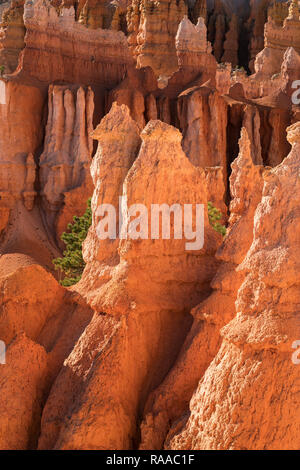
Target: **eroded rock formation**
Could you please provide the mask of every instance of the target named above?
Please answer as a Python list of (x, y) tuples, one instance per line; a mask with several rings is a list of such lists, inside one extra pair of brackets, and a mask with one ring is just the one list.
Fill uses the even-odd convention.
[(25, 334), (19, 334), (7, 350), (5, 367), (2, 366), (0, 384), (0, 400), (2, 410), (0, 424), (1, 428), (0, 449), (5, 449), (18, 450), (34, 448), (39, 431), (39, 417), (41, 413), (42, 394), (46, 375), (47, 365), (46, 351), (40, 346), (28, 339)]
[[(92, 194), (89, 170), (93, 148), (92, 139), (90, 135), (93, 128), (94, 96), (90, 87), (86, 90), (81, 87), (73, 90), (63, 86), (50, 86), (48, 96), (48, 119), (45, 134), (44, 150), (40, 158), (40, 170), (39, 175), (42, 188), (41, 194), (47, 207), (48, 223), (58, 225), (57, 236), (61, 234), (59, 227), (65, 228), (72, 220), (73, 216), (71, 212), (74, 206), (71, 201), (75, 199), (78, 213), (83, 213), (86, 206), (86, 201)], [(68, 196), (68, 205), (63, 201)]]
[(10, 5), (6, 5), (6, 8), (0, 12), (0, 63), (5, 69), (6, 74), (14, 71), (17, 67), (19, 54), (24, 47), (25, 43), (24, 44), (25, 28), (23, 19), (24, 7), (24, 0), (14, 0)]
[(7, 225), (11, 211), (15, 208), (18, 201), (22, 201), (27, 210), (31, 210), (36, 193), (35, 189), (36, 171), (36, 164), (33, 156), (37, 153), (42, 141), (42, 119), (44, 98), (42, 92), (36, 88), (15, 83), (2, 81), (1, 86), (0, 125), (2, 130), (0, 140), (0, 193), (1, 197), (0, 202), (1, 215), (0, 230), (3, 230)]
[(254, 165), (252, 161), (250, 143), (246, 130), (244, 128), (240, 141), (240, 152), (238, 157), (232, 165), (232, 173), (230, 179), (232, 197), (228, 233), (223, 244), (217, 252), (217, 258), (222, 262), (211, 284), (214, 291), (206, 300), (192, 310), (194, 321), (175, 365), (165, 380), (149, 397), (145, 410), (145, 417), (141, 427), (142, 440), (141, 449), (151, 448), (158, 449), (162, 448), (172, 423), (179, 419), (185, 411), (199, 380), (202, 376), (205, 370), (216, 354), (220, 345), (220, 330), (234, 315), (234, 307), (237, 291), (242, 282), (243, 276), (236, 268), (244, 258), (252, 242), (253, 218), (254, 212), (261, 197), (263, 182), (262, 177), (263, 167)]
[[(138, 417), (149, 391), (160, 382), (172, 363), (190, 323), (189, 308), (201, 298), (207, 289), (207, 278), (213, 276), (218, 263), (212, 256), (221, 240), (208, 225), (207, 214), (204, 215), (206, 248), (193, 251), (189, 256), (184, 248), (185, 240), (176, 240), (171, 247), (167, 240), (129, 239), (120, 240), (118, 248), (115, 241), (111, 242), (110, 258), (106, 248), (110, 241), (102, 243), (104, 250), (99, 252), (99, 240), (95, 235), (97, 220), (97, 213), (85, 244), (86, 268), (78, 288), (95, 310), (105, 312), (105, 316), (96, 314), (93, 320), (68, 360), (70, 365), (58, 378), (44, 412), (40, 448), (79, 448), (114, 449), (131, 448), (137, 438)], [(178, 130), (158, 121), (150, 121), (141, 134), (143, 141), (139, 154), (137, 128), (125, 109), (115, 106), (93, 134), (99, 141), (99, 156), (96, 161), (93, 174), (96, 183), (98, 174), (103, 174), (102, 185), (96, 188), (93, 199), (94, 208), (100, 201), (109, 204), (114, 203), (123, 184), (122, 196), (127, 200), (128, 207), (135, 203), (144, 204), (150, 211), (154, 193), (158, 204), (174, 204), (179, 199), (191, 203), (208, 200), (204, 170), (196, 168), (190, 163), (180, 147), (181, 136)], [(118, 161), (120, 152), (128, 156), (118, 170), (116, 192), (112, 194), (108, 183), (114, 175), (109, 170), (114, 158)], [(132, 147), (124, 140), (118, 141), (114, 154), (111, 150), (111, 164), (106, 161), (105, 154), (115, 134), (121, 135), (124, 131), (126, 136), (132, 134)], [(62, 391), (71, 380), (75, 387), (78, 366), (80, 370), (80, 393), (74, 406), (73, 400)], [(84, 351), (96, 347), (98, 352), (92, 371), (86, 376), (90, 365), (84, 362)], [(90, 403), (101, 403), (109, 397), (108, 404), (100, 414), (96, 414)], [(186, 182), (179, 193), (174, 184), (183, 174)], [(112, 424), (118, 415), (119, 426), (113, 430)], [(137, 337), (134, 332), (136, 324), (140, 324), (140, 333)], [(55, 413), (56, 432), (53, 431), (53, 413)], [(83, 352), (82, 358), (77, 357), (77, 347)], [(160, 185), (162, 189), (160, 194), (154, 190)], [(127, 387), (128, 379), (133, 385), (133, 389)], [(147, 192), (143, 181), (149, 181)], [(131, 167), (133, 157), (135, 151), (136, 159)], [(112, 364), (121, 364), (116, 370)], [(57, 408), (57, 401), (64, 404)], [(101, 385), (96, 385), (100, 377)], [(93, 430), (89, 427), (92, 420)]]
[[(299, 363), (293, 359), (293, 346), (299, 342), (299, 188), (300, 117), (297, 84), (300, 75), (299, 20), (298, 2), (234, 1), (117, 0), (110, 2), (91, 0), (14, 0), (0, 7), (0, 216), (0, 449), (299, 449)], [(52, 260), (63, 254), (64, 245), (60, 238), (74, 215), (82, 215), (92, 194), (92, 223), (82, 249), (85, 266), (80, 282), (70, 288), (61, 287)], [(197, 237), (183, 218), (188, 206), (201, 223)], [(171, 206), (169, 224), (160, 220), (160, 212)]]
[(16, 72), (21, 74), (23, 80), (32, 80), (32, 78), (44, 83), (50, 83), (56, 80), (60, 80), (66, 82), (90, 85), (98, 84), (104, 87), (119, 83), (125, 72), (126, 68), (132, 61), (127, 44), (126, 38), (123, 32), (100, 29), (90, 29), (75, 21), (75, 13), (73, 7), (63, 9), (59, 12), (53, 7), (44, 3), (43, 0), (27, 0), (24, 9), (24, 22), (26, 30), (25, 39), (25, 47), (19, 57), (19, 62)]
[[(286, 159), (266, 176), (262, 199), (256, 210), (254, 226), (254, 237), (251, 247), (238, 270), (246, 272), (246, 277), (238, 292), (236, 306), (236, 317), (222, 330), (223, 342), (218, 353), (206, 371), (191, 401), (191, 416), (180, 432), (170, 436), (168, 445), (173, 448), (214, 449), (226, 448), (231, 449), (257, 449), (270, 448), (295, 449), (299, 447), (299, 439), (297, 435), (299, 420), (296, 409), (300, 390), (299, 374), (291, 359), (290, 347), (299, 329), (299, 317), (295, 308), (299, 301), (299, 289), (297, 271), (299, 262), (295, 247), (295, 241), (299, 233), (299, 214), (295, 210), (300, 200), (294, 198), (294, 194), (299, 194), (299, 142), (300, 128), (298, 123), (288, 128), (288, 138), (293, 148)], [(268, 230), (268, 245), (264, 244)], [(276, 296), (278, 301), (270, 301)], [(270, 221), (273, 226), (270, 234)], [(282, 193), (283, 183), (285, 188)]]

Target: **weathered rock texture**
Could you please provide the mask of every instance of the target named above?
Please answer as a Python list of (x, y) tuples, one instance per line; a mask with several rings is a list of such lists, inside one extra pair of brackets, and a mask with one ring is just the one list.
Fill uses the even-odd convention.
[(9, 347), (6, 354), (6, 364), (0, 366), (0, 394), (1, 412), (0, 425), (1, 429), (0, 440), (0, 449), (5, 450), (18, 450), (34, 448), (36, 444), (39, 430), (39, 418), (41, 411), (41, 403), (44, 383), (46, 375), (47, 361), (47, 356), (44, 349), (27, 338), (25, 334), (20, 334)]
[(227, 115), (227, 104), (217, 91), (208, 86), (204, 85), (192, 87), (179, 95), (178, 102), (178, 113), (180, 121), (180, 126), (183, 132), (183, 148), (190, 160), (194, 165), (203, 167), (210, 166), (222, 166), (226, 169), (226, 137)]
[[(0, 324), (1, 338), (7, 345), (11, 342), (15, 335), (23, 331), (26, 333), (27, 337), (33, 340), (37, 340), (46, 322), (62, 305), (65, 292), (63, 288), (57, 283), (51, 274), (46, 272), (40, 265), (34, 264), (22, 266), (7, 275), (0, 278), (1, 305), (0, 316)], [(10, 255), (3, 255), (7, 257)]]
[(99, 29), (95, 30), (87, 28), (83, 25), (75, 21), (74, 7), (64, 8), (58, 14), (55, 8), (39, 0), (32, 2), (27, 0), (25, 4), (24, 23), (26, 28), (25, 47), (20, 56), (16, 73), (21, 75), (23, 80), (30, 80), (34, 79), (43, 82), (50, 83), (56, 80), (61, 80), (67, 82), (103, 86), (101, 87), (116, 85), (123, 76), (126, 70), (126, 65), (132, 63), (125, 35), (121, 32)]
[(131, 49), (137, 61), (138, 68), (150, 66), (158, 77), (161, 76), (170, 77), (178, 68), (176, 57), (175, 43), (174, 39), (180, 22), (187, 11), (184, 1), (168, 0), (160, 0), (156, 2), (149, 0), (144, 1), (134, 0), (128, 11), (127, 16), (129, 36), (128, 41)]
[(220, 330), (234, 315), (234, 308), (237, 292), (243, 280), (243, 275), (235, 269), (244, 258), (252, 242), (253, 224), (253, 214), (261, 197), (263, 182), (262, 178), (263, 166), (254, 166), (251, 156), (250, 141), (244, 128), (240, 142), (240, 152), (238, 157), (232, 165), (232, 173), (230, 178), (232, 198), (228, 232), (223, 244), (218, 251), (217, 257), (222, 263), (211, 284), (214, 291), (205, 301), (192, 310), (194, 321), (176, 363), (162, 384), (149, 396), (145, 411), (145, 417), (141, 427), (141, 449), (151, 448), (158, 449), (162, 448), (168, 432), (171, 426), (185, 411), (199, 380), (216, 354), (221, 343)]
[[(299, 365), (292, 359), (299, 336), (299, 172), (300, 130), (299, 93), (295, 85), (300, 75), (299, 10), (298, 1), (238, 0), (157, 0), (14, 0), (4, 5), (0, 0), (0, 275), (0, 346), (6, 345), (6, 357), (0, 356), (0, 449), (300, 449), (299, 405), (300, 401)], [(92, 192), (92, 223), (82, 250), (86, 265), (80, 283), (66, 290), (57, 282), (53, 262), (65, 249), (60, 237), (74, 215), (81, 215)], [(203, 204), (204, 242), (190, 251), (183, 222), (177, 220), (185, 204), (197, 204)], [(155, 216), (152, 204), (173, 206), (169, 239), (162, 237), (161, 229), (150, 233)], [(211, 227), (207, 209), (208, 201), (222, 212), (219, 222), (227, 227), (225, 238)], [(114, 238), (102, 237), (111, 208), (116, 210), (108, 225)], [(136, 213), (126, 213), (135, 204)]]
[(24, 43), (25, 30), (23, 18), (24, 8), (24, 0), (13, 0), (10, 5), (5, 5), (9, 8), (6, 8), (0, 12), (0, 63), (4, 68), (6, 73), (12, 73), (17, 67), (19, 55), (25, 44)]
[[(92, 138), (89, 136), (93, 128), (94, 96), (90, 87), (86, 90), (81, 87), (73, 90), (63, 86), (50, 86), (48, 96), (48, 118), (45, 135), (44, 149), (40, 159), (40, 170), (39, 175), (42, 188), (41, 193), (47, 208), (49, 223), (57, 224), (58, 237), (73, 217), (74, 203), (79, 214), (83, 213), (88, 199), (92, 193), (89, 169), (93, 148)], [(67, 204), (64, 200), (68, 197)]]
[(36, 177), (36, 164), (33, 156), (40, 147), (42, 140), (42, 129), (41, 125), (44, 99), (41, 91), (36, 88), (10, 82), (2, 82), (1, 91), (2, 103), (0, 106), (0, 124), (1, 128), (0, 143), (0, 166), (1, 170), (0, 175), (0, 205), (1, 213), (0, 230), (3, 230), (7, 225), (10, 212), (15, 206), (17, 201), (21, 200), (27, 209), (31, 211), (36, 193), (35, 183)]
[(296, 307), (299, 302), (299, 283), (297, 274), (299, 263), (296, 247), (299, 234), (299, 214), (297, 209), (299, 202), (299, 177), (300, 127), (298, 123), (288, 128), (288, 138), (293, 148), (286, 159), (266, 176), (262, 199), (255, 213), (253, 243), (238, 270), (246, 272), (246, 277), (238, 292), (236, 307), (236, 317), (222, 330), (223, 342), (218, 354), (206, 371), (190, 403), (191, 415), (181, 431), (170, 435), (167, 446), (172, 448), (213, 449), (297, 449), (299, 445), (298, 431), (300, 422), (297, 412), (300, 390), (299, 372), (291, 360), (291, 346), (299, 329), (299, 318)]
[(238, 43), (239, 32), (239, 28), (238, 17), (234, 14), (230, 22), (229, 29), (226, 35), (226, 39), (224, 42), (224, 52), (222, 58), (222, 62), (230, 62), (233, 66), (237, 66), (239, 62), (238, 55), (238, 49), (239, 41)]
[[(205, 248), (188, 253), (184, 247), (185, 240), (174, 240), (171, 245), (168, 240), (120, 240), (118, 250), (115, 241), (111, 242), (112, 255), (109, 260), (105, 247), (109, 242), (103, 242), (103, 250), (99, 251), (99, 242), (95, 235), (97, 216), (94, 212), (93, 224), (85, 244), (86, 268), (78, 288), (95, 310), (106, 314), (96, 314), (88, 328), (68, 360), (68, 366), (59, 376), (51, 394), (49, 403), (44, 410), (40, 448), (71, 448), (118, 449), (131, 448), (136, 440), (138, 417), (149, 391), (159, 383), (173, 362), (179, 347), (190, 324), (189, 310), (208, 290), (208, 279), (214, 275), (218, 262), (212, 257), (220, 239), (209, 227), (206, 212), (204, 216), (206, 230), (205, 235)], [(150, 121), (141, 135), (143, 141), (141, 150), (137, 156), (138, 135), (136, 124), (131, 120), (126, 109), (115, 106), (93, 134), (100, 141), (93, 173), (96, 183), (98, 174), (102, 174), (102, 185), (96, 188), (93, 198), (93, 208), (101, 201), (110, 204), (116, 201), (123, 183), (122, 195), (127, 197), (127, 206), (137, 203), (145, 204), (149, 211), (154, 195), (157, 204), (164, 203), (171, 204), (183, 199), (186, 203), (207, 202), (207, 192), (204, 170), (195, 168), (187, 159), (180, 147), (181, 135), (177, 130), (158, 121)], [(122, 154), (128, 156), (114, 175), (109, 170), (111, 165), (104, 155), (115, 134), (121, 135), (124, 131), (124, 138), (115, 142), (115, 152), (111, 151), (111, 163), (114, 154), (117, 162)], [(71, 383), (81, 391), (74, 402), (63, 391)], [(84, 362), (85, 351), (96, 348), (98, 352), (92, 364)], [(119, 183), (112, 194), (109, 182), (114, 176)], [(185, 182), (180, 191), (173, 183), (183, 177)], [(126, 167), (130, 167), (134, 151), (137, 157), (126, 176)], [(134, 146), (130, 148), (125, 135), (132, 135), (131, 141)], [(103, 402), (107, 403), (99, 414), (95, 411)], [(111, 426), (118, 416), (119, 427)], [(136, 335), (136, 324), (141, 332)], [(161, 186), (161, 193), (155, 190)]]
[(213, 59), (209, 55), (211, 52), (211, 46), (207, 39), (207, 32), (203, 17), (199, 17), (196, 26), (185, 16), (180, 23), (177, 32), (175, 42), (179, 65), (191, 65), (195, 66), (197, 62), (200, 64), (203, 57), (210, 59), (212, 63), (214, 63)]
[(1, 404), (2, 408), (0, 423), (0, 449), (25, 449), (36, 448), (40, 429), (41, 412), (51, 385), (62, 366), (65, 357), (69, 354), (78, 338), (91, 319), (91, 309), (77, 297), (75, 298), (57, 283), (53, 276), (43, 268), (31, 257), (21, 254), (14, 253), (0, 256), (1, 301), (0, 320), (1, 341), (5, 341), (6, 349), (5, 364), (1, 364), (0, 373)]

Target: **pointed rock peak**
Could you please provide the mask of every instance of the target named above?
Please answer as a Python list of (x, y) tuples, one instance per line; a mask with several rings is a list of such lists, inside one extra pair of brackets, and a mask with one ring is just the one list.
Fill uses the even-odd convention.
[(26, 162), (26, 166), (35, 166), (35, 164), (34, 157), (32, 153), (30, 153), (27, 155)]
[(166, 143), (175, 142), (180, 143), (182, 139), (182, 135), (179, 130), (174, 127), (159, 120), (151, 120), (144, 129), (141, 134), (143, 141), (150, 140), (158, 140), (162, 139)]
[(205, 22), (203, 17), (199, 17), (196, 25), (196, 29), (198, 32), (202, 32), (205, 31), (206, 33), (206, 27)]
[(300, 56), (293, 47), (288, 47), (290, 48), (287, 48), (284, 54), (281, 69), (283, 71), (285, 70), (298, 68), (300, 64)]
[(241, 133), (239, 141), (239, 148), (241, 153), (241, 150), (248, 149), (248, 148), (250, 149), (251, 144), (247, 130), (244, 126), (243, 128), (242, 126)]
[(83, 87), (80, 86), (77, 91), (77, 98), (85, 97), (85, 89), (84, 91)]
[(203, 52), (207, 53), (210, 45), (207, 41), (207, 31), (206, 26), (202, 17), (199, 17), (197, 25), (195, 25), (189, 20), (187, 16), (184, 16), (179, 25), (178, 28), (175, 41), (177, 50), (181, 50)]
[(251, 144), (249, 136), (247, 131), (245, 127), (244, 126), (241, 130), (241, 135), (239, 141), (239, 152), (238, 156), (234, 161), (232, 164), (233, 169), (237, 167), (248, 166), (254, 166), (251, 156)]
[(193, 34), (195, 28), (192, 22), (188, 19), (187, 15), (184, 15), (184, 16), (180, 23), (178, 27), (177, 34), (177, 36), (184, 35), (191, 33)]
[(91, 137), (96, 140), (103, 140), (103, 138), (114, 139), (126, 134), (129, 132), (134, 132), (139, 135), (139, 129), (137, 123), (131, 118), (129, 110), (127, 106), (123, 104), (120, 106), (115, 102), (114, 102), (108, 114), (104, 116), (100, 123), (95, 130), (91, 133)]
[(287, 138), (288, 142), (292, 145), (299, 143), (300, 143), (300, 121), (299, 121), (292, 125), (287, 128)]

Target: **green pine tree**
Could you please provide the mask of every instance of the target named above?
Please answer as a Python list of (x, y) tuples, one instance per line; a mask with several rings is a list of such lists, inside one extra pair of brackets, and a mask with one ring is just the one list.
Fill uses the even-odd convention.
[(216, 231), (224, 236), (226, 235), (226, 227), (218, 222), (222, 217), (222, 214), (220, 210), (213, 206), (212, 202), (208, 202), (208, 215), (210, 224), (213, 228)]
[(60, 271), (65, 277), (59, 282), (65, 287), (70, 286), (78, 282), (80, 279), (85, 266), (85, 263), (82, 256), (82, 244), (86, 237), (89, 228), (92, 222), (91, 199), (87, 200), (87, 208), (83, 216), (80, 217), (76, 216), (73, 217), (73, 222), (68, 225), (68, 232), (64, 232), (61, 236), (61, 240), (65, 243), (66, 247), (63, 253), (63, 257), (54, 259), (53, 262), (55, 269)]

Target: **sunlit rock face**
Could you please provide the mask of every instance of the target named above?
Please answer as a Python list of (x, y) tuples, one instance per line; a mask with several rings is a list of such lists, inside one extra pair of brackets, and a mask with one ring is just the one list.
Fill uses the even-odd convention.
[[(300, 86), (299, 9), (297, 0), (271, 3), (266, 0), (113, 0), (14, 0), (0, 3), (0, 247), (0, 449), (120, 450), (247, 449), (300, 449), (299, 382), (299, 219)], [(53, 259), (66, 255), (61, 237), (74, 217), (79, 236), (89, 230), (83, 245), (76, 243), (68, 262), (82, 266), (81, 281), (67, 289), (58, 282), (64, 275), (54, 268)], [(91, 196), (92, 223), (88, 230), (77, 225)]]
[(47, 370), (47, 355), (43, 347), (33, 342), (23, 333), (16, 337), (7, 350), (5, 368), (2, 364), (0, 387), (1, 395), (0, 399), (2, 408), (0, 423), (1, 430), (0, 447), (1, 450), (21, 450), (25, 448), (32, 448), (35, 446), (38, 433), (39, 416), (41, 411), (43, 389)]
[[(254, 239), (246, 256), (238, 269), (247, 274), (238, 292), (236, 304), (236, 317), (222, 329), (223, 343), (218, 353), (206, 371), (191, 401), (191, 415), (187, 423), (183, 424), (182, 430), (170, 435), (167, 446), (172, 448), (215, 449), (263, 449), (295, 449), (299, 447), (297, 432), (299, 421), (296, 411), (300, 388), (299, 373), (292, 360), (291, 346), (299, 329), (299, 317), (295, 308), (299, 301), (299, 284), (296, 272), (299, 268), (299, 261), (295, 248), (295, 241), (298, 237), (300, 218), (296, 208), (300, 199), (294, 195), (299, 193), (299, 122), (288, 128), (288, 139), (292, 146), (291, 152), (281, 164), (265, 176), (265, 182), (261, 201), (256, 210), (254, 218)], [(278, 299), (274, 303), (274, 296)]]
[(133, 61), (129, 53), (126, 37), (122, 31), (114, 31), (107, 29), (90, 29), (75, 20), (75, 12), (73, 6), (58, 10), (53, 6), (45, 4), (42, 0), (31, 1), (27, 0), (24, 9), (24, 23), (26, 30), (24, 41), (26, 45), (19, 57), (19, 61), (16, 73), (26, 81), (34, 79), (39, 82), (50, 83), (56, 80), (61, 80), (65, 82), (89, 85), (108, 86), (116, 85), (122, 78), (126, 70), (127, 65), (131, 64)]
[[(182, 137), (178, 130), (160, 121), (150, 121), (141, 134), (142, 144), (139, 151), (140, 141), (137, 124), (131, 119), (127, 107), (114, 105), (110, 112), (95, 130), (94, 136), (99, 142), (98, 152), (93, 163), (93, 176), (96, 187), (93, 198), (94, 220), (84, 247), (87, 265), (78, 289), (96, 311), (103, 311), (103, 315), (96, 314), (88, 329), (76, 347), (81, 349), (80, 360), (76, 352), (68, 358), (68, 367), (59, 377), (53, 390), (49, 404), (45, 409), (40, 443), (41, 449), (49, 445), (59, 448), (82, 448), (87, 445), (91, 448), (131, 448), (137, 434), (138, 414), (151, 388), (159, 383), (174, 359), (191, 321), (188, 310), (204, 296), (208, 288), (208, 279), (214, 276), (218, 263), (213, 254), (221, 242), (221, 236), (216, 234), (209, 226), (207, 213), (204, 214), (205, 234), (205, 248), (200, 246), (188, 252), (185, 247), (186, 240), (139, 239), (134, 239), (131, 228), (131, 236), (124, 240), (101, 241), (97, 236), (99, 216), (96, 209), (100, 203), (117, 205), (120, 193), (125, 198), (129, 208), (134, 204), (143, 204), (149, 215), (154, 197), (157, 204), (173, 204), (180, 201), (190, 204), (207, 203), (207, 188), (204, 170), (193, 167), (182, 150), (180, 144)], [(63, 397), (65, 388), (70, 381), (75, 384), (76, 362), (80, 369), (80, 393), (74, 407), (68, 396)], [(88, 364), (84, 358), (90, 347), (96, 347), (100, 353), (90, 376), (86, 376)], [(100, 414), (95, 414), (89, 404), (95, 400), (100, 406), (108, 390), (112, 406), (106, 406)], [(52, 413), (56, 414), (56, 431), (52, 432)], [(116, 409), (120, 419), (118, 430), (113, 424), (116, 417)], [(140, 334), (136, 336), (134, 326), (140, 324)], [(122, 366), (116, 371), (113, 366), (116, 360)], [(175, 183), (181, 178), (185, 179), (180, 188)], [(65, 422), (65, 414), (67, 410), (71, 417)], [(101, 387), (95, 387), (101, 375)], [(65, 403), (55, 411), (60, 400)], [(94, 429), (89, 432), (91, 420)], [(103, 338), (99, 347), (99, 334)], [(133, 386), (128, 388), (128, 379)], [(136, 419), (128, 419), (129, 414)]]
[[(226, 237), (216, 256), (221, 263), (219, 268), (211, 283), (213, 290), (212, 294), (192, 310), (193, 324), (179, 354), (178, 359), (166, 378), (158, 388), (150, 394), (145, 409), (144, 419), (141, 425), (141, 450), (150, 448), (159, 449), (163, 447), (169, 433), (175, 433), (177, 429), (177, 423), (187, 411), (187, 405), (190, 400), (199, 381), (220, 347), (221, 342), (220, 329), (234, 317), (236, 296), (245, 276), (237, 268), (245, 256), (253, 240), (253, 215), (262, 195), (264, 166), (255, 166), (252, 160), (250, 143), (246, 129), (243, 129), (239, 144), (240, 150), (239, 155), (232, 165), (232, 173), (230, 179), (230, 186), (232, 198), (230, 207), (231, 213)], [(242, 202), (247, 199), (246, 205)]]

